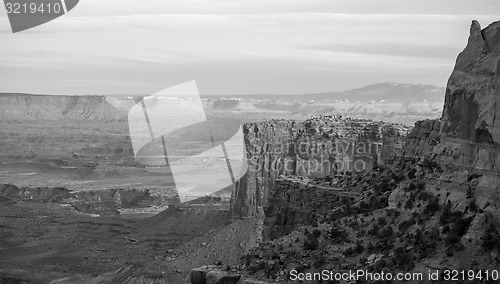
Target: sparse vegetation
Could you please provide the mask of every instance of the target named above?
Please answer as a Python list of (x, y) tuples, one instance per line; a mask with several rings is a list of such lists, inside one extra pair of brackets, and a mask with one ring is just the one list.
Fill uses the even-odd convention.
[[(406, 168), (415, 166), (414, 162), (408, 162), (398, 171), (410, 174), (400, 176), (395, 175), (392, 169), (377, 167), (378, 175), (353, 174), (343, 176), (347, 184), (355, 183), (363, 194), (357, 199), (344, 197), (337, 206), (323, 218), (318, 218), (318, 232), (305, 230), (301, 244), (307, 259), (297, 261), (304, 264), (309, 259), (311, 266), (318, 269), (337, 265), (339, 268), (360, 266), (369, 271), (410, 271), (423, 260), (439, 256), (452, 257), (466, 249), (461, 239), (468, 231), (475, 213), (470, 204), (465, 212), (455, 211), (451, 202), (441, 205), (438, 197), (430, 191), (425, 179), (413, 175), (417, 173)], [(498, 233), (491, 227), (485, 234), (481, 244), (485, 250), (500, 249)], [(398, 182), (407, 185), (401, 187), (406, 195), (397, 202), (403, 205), (388, 208), (388, 195), (398, 186)], [(338, 251), (343, 255), (342, 262), (332, 255), (332, 251)], [(320, 227), (326, 233), (322, 238)], [(323, 182), (334, 180), (329, 178)]]

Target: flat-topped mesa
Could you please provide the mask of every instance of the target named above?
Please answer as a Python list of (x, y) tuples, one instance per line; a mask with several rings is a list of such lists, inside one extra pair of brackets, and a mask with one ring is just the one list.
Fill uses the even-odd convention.
[(275, 187), (276, 181), (280, 175), (311, 177), (324, 177), (353, 172), (369, 171), (378, 165), (391, 162), (399, 155), (403, 146), (403, 138), (408, 129), (402, 125), (358, 119), (325, 116), (313, 118), (302, 122), (298, 122), (290, 120), (275, 120), (245, 125), (245, 134), (249, 163), (249, 169), (246, 174), (236, 185), (231, 198), (231, 214), (233, 218), (242, 218), (260, 215), (268, 199), (269, 191)]
[(440, 161), (461, 166), (472, 167), (483, 170), (500, 173), (500, 60), (500, 21), (491, 24), (482, 31), (478, 22), (473, 20), (467, 46), (458, 56), (455, 67), (448, 81), (440, 130), (441, 142), (435, 150)]
[(5, 121), (31, 121), (46, 120), (59, 121), (72, 120), (111, 121), (124, 120), (126, 116), (112, 105), (110, 104), (105, 96), (93, 95), (72, 96), (66, 95), (42, 95), (20, 94), (0, 94), (0, 122)]

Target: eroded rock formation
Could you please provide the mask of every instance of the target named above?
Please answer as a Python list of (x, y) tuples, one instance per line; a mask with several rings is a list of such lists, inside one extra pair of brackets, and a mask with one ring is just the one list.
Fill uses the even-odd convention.
[(233, 218), (242, 218), (254, 216), (265, 206), (270, 189), (274, 188), (277, 178), (281, 175), (289, 175), (307, 177), (324, 177), (353, 172), (369, 171), (378, 165), (390, 162), (399, 156), (404, 146), (404, 136), (407, 130), (400, 125), (365, 120), (336, 117), (319, 117), (300, 122), (285, 120), (277, 120), (246, 125), (245, 136), (249, 161), (249, 169), (247, 173), (237, 184), (232, 196), (231, 211)]
[(447, 163), (500, 173), (500, 73), (500, 22), (495, 22), (482, 30), (478, 22), (473, 20), (467, 46), (458, 56), (455, 67), (448, 82), (441, 124), (441, 144), (435, 149), (441, 161)]

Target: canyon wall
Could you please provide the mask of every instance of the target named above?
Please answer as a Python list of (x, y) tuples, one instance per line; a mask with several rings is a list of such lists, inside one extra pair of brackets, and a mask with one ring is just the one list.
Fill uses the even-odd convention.
[(448, 81), (441, 124), (441, 142), (435, 150), (441, 163), (446, 163), (500, 173), (500, 68), (500, 22), (495, 22), (482, 30), (478, 22), (473, 20), (470, 30), (470, 34), (466, 48), (458, 56), (455, 67)]
[(289, 176), (314, 177), (331, 177), (349, 172), (356, 172), (369, 171), (378, 165), (391, 162), (399, 156), (404, 145), (403, 137), (406, 133), (407, 129), (400, 125), (357, 119), (334, 117), (319, 117), (300, 122), (289, 120), (274, 120), (267, 122), (246, 124), (244, 129), (249, 163), (249, 169), (244, 177), (238, 181), (232, 194), (231, 203), (231, 214), (233, 218), (243, 218), (255, 216), (261, 213), (268, 200), (269, 191), (275, 187), (276, 181), (280, 175)]

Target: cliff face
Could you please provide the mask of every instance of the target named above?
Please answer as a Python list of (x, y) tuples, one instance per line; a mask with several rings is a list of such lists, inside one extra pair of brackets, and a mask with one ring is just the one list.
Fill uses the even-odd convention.
[(457, 165), (469, 167), (500, 173), (500, 73), (500, 22), (494, 22), (482, 31), (478, 22), (473, 20), (467, 46), (458, 56), (455, 67), (448, 82), (441, 124), (441, 143), (436, 149), (440, 161)]
[(353, 199), (358, 196), (355, 192), (345, 191), (341, 187), (327, 186), (316, 184), (312, 184), (309, 180), (292, 177), (289, 178), (281, 177), (276, 180), (276, 185), (268, 197), (269, 202), (264, 209), (265, 213), (263, 236), (264, 240), (279, 238), (293, 231), (298, 225), (313, 224), (326, 217), (332, 213), (332, 208), (339, 207), (348, 201), (346, 200)]
[(249, 169), (245, 176), (237, 183), (232, 195), (231, 206), (231, 213), (233, 218), (243, 218), (257, 215), (267, 203), (269, 192), (276, 186), (276, 181), (280, 175), (289, 175), (305, 177), (330, 177), (347, 172), (354, 172), (369, 171), (378, 165), (390, 162), (399, 155), (402, 149), (405, 129), (401, 126), (370, 121), (327, 117), (310, 119), (303, 122), (280, 120), (245, 125), (245, 134), (249, 163)]
[(109, 103), (104, 96), (60, 96), (17, 94), (0, 94), (0, 121), (7, 121), (42, 120), (83, 119), (96, 120), (116, 120), (123, 119), (124, 115)]

